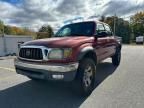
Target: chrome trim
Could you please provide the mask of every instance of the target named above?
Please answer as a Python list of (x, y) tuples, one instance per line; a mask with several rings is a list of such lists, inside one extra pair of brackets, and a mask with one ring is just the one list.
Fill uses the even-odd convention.
[(25, 63), (17, 59), (14, 60), (15, 67), (20, 67), (32, 69), (37, 69), (44, 70), (52, 72), (67, 72), (76, 71), (78, 68), (79, 63), (75, 62), (77, 63), (62, 64), (44, 64), (46, 65), (42, 64), (44, 65), (37, 64), (33, 64), (26, 62), (28, 63)]
[[(43, 58), (42, 60), (38, 60), (32, 59), (23, 58), (18, 55), (18, 58), (25, 60), (32, 61), (48, 61), (48, 53), (50, 52), (51, 48), (49, 48), (42, 46), (38, 46), (31, 45), (27, 46), (22, 46), (19, 48), (38, 48), (42, 50), (42, 54)], [(47, 50), (48, 52), (46, 56), (44, 52), (44, 51)]]

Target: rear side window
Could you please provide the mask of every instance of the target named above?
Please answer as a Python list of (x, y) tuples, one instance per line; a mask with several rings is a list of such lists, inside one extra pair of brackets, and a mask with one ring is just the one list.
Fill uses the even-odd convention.
[(105, 24), (105, 26), (104, 24), (105, 29), (110, 36), (113, 34), (110, 27), (109, 26)]
[(101, 23), (97, 23), (96, 30), (96, 34), (99, 38), (104, 37), (106, 37), (105, 33), (104, 35), (105, 30), (104, 25)]
[(104, 25), (100, 23), (97, 23), (96, 31), (105, 31)]

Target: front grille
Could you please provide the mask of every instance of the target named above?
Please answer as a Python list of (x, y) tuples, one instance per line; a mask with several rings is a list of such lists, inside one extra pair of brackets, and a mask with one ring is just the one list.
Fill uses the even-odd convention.
[(39, 48), (21, 48), (19, 54), (20, 57), (22, 58), (29, 59), (38, 60), (42, 60), (43, 58), (42, 50)]

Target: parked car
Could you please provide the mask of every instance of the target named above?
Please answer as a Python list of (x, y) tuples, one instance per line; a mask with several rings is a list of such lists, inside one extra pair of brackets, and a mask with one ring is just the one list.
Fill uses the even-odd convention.
[(140, 36), (136, 37), (136, 44), (143, 44), (144, 42), (144, 36)]
[(36, 40), (27, 42), (22, 45), (19, 52), (19, 56), (15, 59), (15, 64), (16, 72), (23, 75), (27, 76), (33, 80), (40, 79), (44, 80), (59, 81), (75, 81), (78, 86), (81, 93), (85, 95), (89, 95), (92, 91), (94, 89), (95, 79), (97, 74), (96, 70), (97, 64), (104, 60), (108, 58), (112, 58), (112, 62), (114, 66), (118, 66), (120, 64), (121, 56), (121, 40), (117, 36), (113, 36), (113, 34), (108, 24), (103, 23), (98, 21), (84, 21), (86, 22), (82, 22), (70, 24), (64, 26), (57, 32), (53, 38)]

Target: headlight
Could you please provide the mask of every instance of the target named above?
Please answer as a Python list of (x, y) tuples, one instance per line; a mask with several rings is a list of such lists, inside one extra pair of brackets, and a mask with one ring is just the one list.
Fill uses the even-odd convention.
[(56, 48), (52, 48), (49, 53), (48, 55), (48, 59), (64, 59), (70, 57), (72, 53), (72, 49), (70, 48), (62, 48), (64, 49)]

